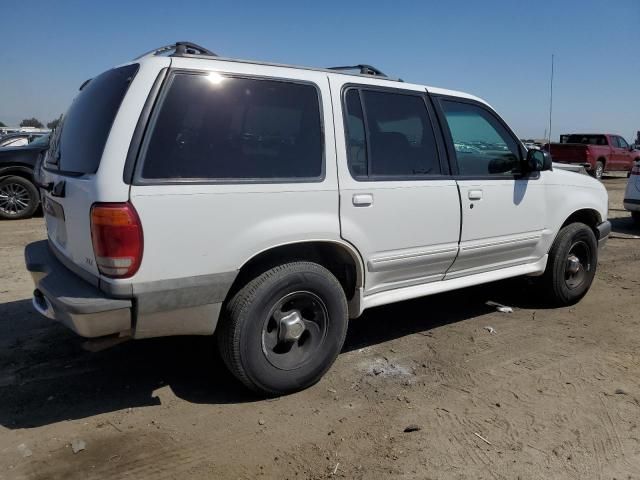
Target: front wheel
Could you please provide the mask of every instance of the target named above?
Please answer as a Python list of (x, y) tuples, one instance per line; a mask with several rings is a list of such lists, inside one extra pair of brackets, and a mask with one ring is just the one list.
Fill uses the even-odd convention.
[(279, 395), (304, 389), (316, 383), (331, 366), (342, 348), (346, 334), (348, 320), (346, 296), (338, 280), (326, 269), (318, 264), (307, 262), (294, 262), (275, 267), (253, 279), (234, 295), (226, 306), (217, 337), (220, 353), (230, 371), (247, 387), (262, 394)]
[(635, 212), (631, 212), (631, 216), (636, 225), (640, 225), (640, 212), (633, 211)]
[(543, 286), (546, 290), (552, 303), (562, 306), (568, 306), (576, 303), (587, 293), (595, 276), (598, 257), (597, 243), (593, 230), (583, 223), (572, 223), (562, 228), (556, 238), (551, 248), (545, 272), (541, 279)]

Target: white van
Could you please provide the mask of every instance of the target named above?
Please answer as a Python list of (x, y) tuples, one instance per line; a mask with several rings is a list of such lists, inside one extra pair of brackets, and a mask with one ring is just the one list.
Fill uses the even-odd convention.
[(595, 274), (599, 248), (609, 235), (606, 191), (599, 181), (570, 172), (552, 171), (550, 158), (541, 150), (527, 150), (496, 112), (482, 100), (468, 94), (393, 80), (369, 65), (320, 70), (219, 57), (198, 45), (182, 42), (156, 50), (85, 82), (57, 130), (39, 174), (49, 240), (26, 246), (26, 264), (36, 284), (33, 303), (38, 311), (87, 337), (143, 338), (170, 335), (214, 335), (229, 369), (248, 387), (271, 396), (302, 389), (318, 381), (341, 351), (349, 320), (371, 307), (517, 276), (538, 276), (545, 300), (564, 306), (578, 301), (588, 290)]

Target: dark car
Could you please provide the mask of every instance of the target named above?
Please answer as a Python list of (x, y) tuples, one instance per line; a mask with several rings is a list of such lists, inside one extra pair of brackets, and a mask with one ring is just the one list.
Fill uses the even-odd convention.
[(30, 143), (49, 134), (43, 133), (18, 132), (20, 133), (11, 133), (0, 136), (0, 147), (16, 147), (25, 145)]
[(44, 135), (26, 145), (15, 147), (8, 147), (0, 148), (0, 219), (21, 219), (31, 217), (38, 208), (40, 203), (39, 193), (34, 181), (34, 170), (39, 159), (49, 146), (49, 135)]

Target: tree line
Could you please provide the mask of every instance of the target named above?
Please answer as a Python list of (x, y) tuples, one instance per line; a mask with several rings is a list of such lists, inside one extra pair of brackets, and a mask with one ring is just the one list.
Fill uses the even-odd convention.
[[(19, 125), (21, 127), (25, 127), (44, 128), (44, 124), (41, 121), (34, 117), (28, 118), (22, 120)], [(54, 129), (58, 124), (61, 118), (59, 117), (47, 123), (46, 127), (50, 129)], [(0, 127), (5, 127), (9, 126), (4, 123), (4, 122), (0, 121)]]

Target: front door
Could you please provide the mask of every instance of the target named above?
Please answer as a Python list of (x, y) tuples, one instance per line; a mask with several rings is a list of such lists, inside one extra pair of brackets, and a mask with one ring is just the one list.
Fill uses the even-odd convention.
[(450, 148), (453, 154), (462, 207), (462, 224), (459, 255), (446, 276), (447, 279), (534, 262), (543, 256), (543, 237), (550, 234), (546, 229), (547, 223), (544, 173), (522, 174), (524, 150), (512, 133), (493, 111), (482, 103), (450, 97), (439, 97), (438, 102), (444, 122), (448, 127)]
[(335, 121), (339, 172), (341, 233), (344, 239), (356, 245), (363, 257), (366, 268), (365, 279), (365, 296), (392, 289), (441, 280), (457, 255), (460, 229), (460, 204), (456, 183), (449, 174), (441, 135), (437, 129), (434, 113), (424, 90), (386, 89), (367, 84), (367, 79), (362, 79), (362, 84), (353, 85), (331, 78), (331, 88), (336, 116), (345, 122)]
[(611, 136), (612, 144), (612, 153), (611, 157), (613, 160), (613, 164), (611, 170), (615, 170), (619, 171), (624, 170), (630, 170), (632, 166), (632, 162), (630, 156), (629, 146), (625, 139), (619, 136)]

